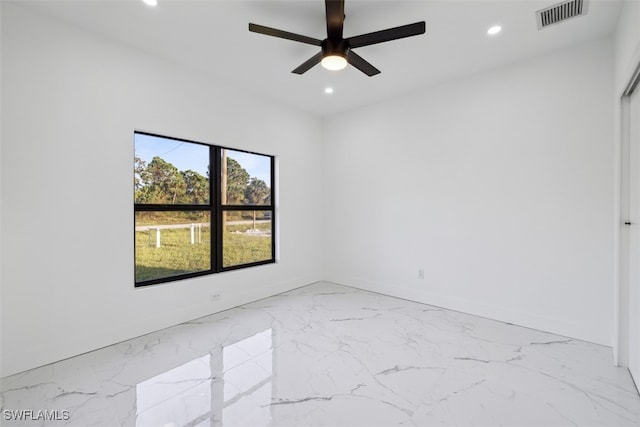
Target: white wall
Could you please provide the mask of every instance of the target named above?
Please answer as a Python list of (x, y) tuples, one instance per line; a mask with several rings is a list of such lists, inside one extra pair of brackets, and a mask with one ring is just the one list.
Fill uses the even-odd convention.
[[(182, 69), (7, 3), (2, 4), (2, 235), (1, 310), (2, 376), (38, 366), (321, 279), (320, 260), (321, 186), (319, 167), (315, 161), (319, 155), (321, 124), (318, 118), (271, 103)], [(279, 166), (279, 220), (280, 261), (276, 264), (134, 290), (133, 235), (133, 133), (135, 129), (277, 155)], [(221, 302), (210, 302), (211, 293), (222, 293)]]
[[(365, 108), (325, 119), (325, 221), (326, 279), (332, 281), (609, 345), (613, 336), (614, 252), (612, 225), (614, 220), (612, 107), (613, 75), (612, 40), (605, 39), (490, 71)], [(424, 268), (424, 281), (417, 278), (419, 268)]]
[(624, 2), (619, 19), (615, 35), (615, 77), (616, 91), (622, 91), (628, 81), (640, 58), (640, 1), (634, 0), (628, 0)]

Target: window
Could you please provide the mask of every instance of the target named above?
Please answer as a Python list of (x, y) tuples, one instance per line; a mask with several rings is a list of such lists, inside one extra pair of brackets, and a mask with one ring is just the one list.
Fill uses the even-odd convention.
[(274, 157), (140, 132), (135, 132), (134, 137), (135, 150), (134, 169), (135, 254), (135, 285), (141, 286), (275, 262), (274, 217)]

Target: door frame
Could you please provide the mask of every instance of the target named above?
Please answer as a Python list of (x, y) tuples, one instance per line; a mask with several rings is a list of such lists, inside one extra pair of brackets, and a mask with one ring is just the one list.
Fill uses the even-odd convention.
[(626, 81), (627, 83), (618, 97), (619, 115), (615, 150), (616, 168), (616, 178), (614, 242), (615, 261), (614, 274), (615, 291), (614, 302), (614, 324), (613, 361), (615, 366), (628, 366), (629, 362), (629, 303), (629, 227), (624, 223), (629, 221), (630, 172), (631, 168), (629, 153), (630, 145), (630, 101), (632, 93), (637, 90), (636, 96), (640, 96), (640, 55), (636, 55), (635, 66)]

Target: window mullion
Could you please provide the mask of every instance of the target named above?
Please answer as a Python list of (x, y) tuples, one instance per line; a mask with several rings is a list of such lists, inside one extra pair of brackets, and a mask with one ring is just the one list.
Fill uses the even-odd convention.
[(221, 173), (222, 175), (221, 154), (221, 148), (213, 145), (210, 150), (210, 163), (212, 169), (211, 173), (210, 186), (211, 198), (213, 207), (212, 218), (213, 223), (211, 225), (212, 229), (215, 233), (215, 239), (211, 238), (212, 250), (212, 266), (215, 272), (219, 272), (222, 268), (223, 250), (223, 236), (222, 223), (223, 219), (222, 204)]
[(222, 205), (221, 208), (224, 211), (268, 211), (273, 210), (272, 205)]
[(211, 204), (193, 205), (169, 204), (135, 204), (134, 207), (135, 211), (207, 211), (211, 210)]

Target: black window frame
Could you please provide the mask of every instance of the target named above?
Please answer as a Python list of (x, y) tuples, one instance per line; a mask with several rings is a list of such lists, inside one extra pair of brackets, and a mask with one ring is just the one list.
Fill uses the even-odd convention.
[[(209, 144), (191, 140), (142, 131), (134, 131), (134, 146), (136, 134), (143, 135), (205, 146), (209, 148), (209, 204), (162, 204), (136, 203), (134, 190), (134, 231), (133, 235), (134, 247), (134, 284), (136, 288), (225, 272), (269, 264), (276, 263), (276, 241), (275, 176), (275, 156), (241, 149)], [(168, 212), (171, 211), (209, 211), (211, 236), (210, 241), (210, 269), (141, 281), (137, 281), (135, 275), (137, 250), (135, 224), (137, 212)], [(266, 157), (270, 158), (270, 200), (268, 205), (222, 205), (222, 153), (223, 149)], [(223, 267), (224, 258), (223, 211), (271, 211), (271, 259)]]

